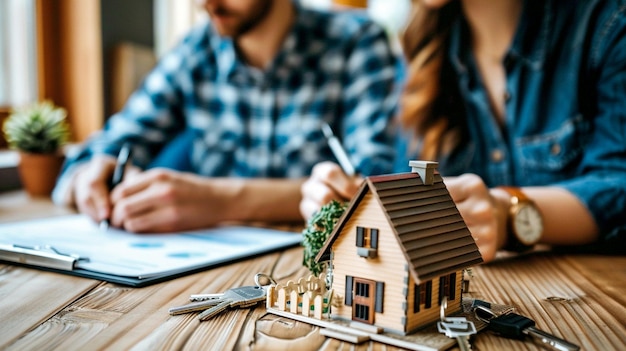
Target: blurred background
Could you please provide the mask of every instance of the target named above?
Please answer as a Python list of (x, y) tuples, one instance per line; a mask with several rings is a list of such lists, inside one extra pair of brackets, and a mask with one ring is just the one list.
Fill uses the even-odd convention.
[[(190, 27), (207, 17), (193, 0), (3, 0), (0, 3), (0, 125), (12, 108), (47, 98), (67, 109), (73, 141), (82, 141), (90, 134), (101, 127), (106, 118), (121, 108), (128, 96), (163, 53), (173, 46)], [(300, 0), (304, 6), (322, 9), (337, 10), (364, 11), (384, 26), (394, 40), (402, 28), (409, 10), (411, 0)], [(7, 146), (0, 138), (0, 149)]]

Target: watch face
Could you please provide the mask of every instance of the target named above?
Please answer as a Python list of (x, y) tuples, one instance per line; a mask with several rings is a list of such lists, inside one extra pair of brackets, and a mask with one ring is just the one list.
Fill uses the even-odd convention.
[(518, 209), (513, 222), (513, 228), (519, 241), (526, 245), (533, 245), (539, 240), (543, 231), (543, 223), (541, 215), (535, 206), (528, 205), (521, 205)]

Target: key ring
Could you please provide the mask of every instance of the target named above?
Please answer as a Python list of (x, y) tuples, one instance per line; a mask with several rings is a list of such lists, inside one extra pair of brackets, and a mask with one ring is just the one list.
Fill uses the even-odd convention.
[(269, 275), (265, 273), (257, 273), (254, 278), (255, 283), (258, 288), (261, 288), (265, 285), (260, 284), (259, 280), (260, 278), (264, 278), (268, 280), (270, 283), (270, 285), (275, 285), (277, 284), (275, 280)]
[(447, 309), (447, 298), (448, 297), (444, 296), (441, 302), (440, 313), (440, 319), (441, 321), (445, 321), (446, 319), (445, 313), (445, 309)]
[[(488, 324), (491, 319), (498, 317), (499, 316), (490, 309), (486, 307), (481, 305), (478, 305), (474, 307), (474, 314), (477, 319), (483, 322)], [(485, 318), (478, 313), (481, 312), (486, 313), (489, 317), (490, 318)]]

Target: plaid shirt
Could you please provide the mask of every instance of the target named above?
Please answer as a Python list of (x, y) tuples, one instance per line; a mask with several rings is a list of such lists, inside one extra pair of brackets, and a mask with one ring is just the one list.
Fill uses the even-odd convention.
[(267, 69), (262, 70), (246, 65), (239, 56), (232, 40), (218, 35), (208, 22), (193, 29), (183, 41), (163, 58), (129, 99), (123, 110), (110, 118), (101, 132), (91, 137), (74, 156), (69, 158), (57, 187), (68, 180), (75, 166), (100, 153), (116, 155), (124, 142), (131, 141), (134, 147), (133, 164), (147, 168), (164, 146), (183, 131), (190, 136), (188, 152), (181, 157), (189, 157), (191, 171), (204, 176), (267, 177), (301, 177), (309, 175), (314, 164), (327, 160), (335, 161), (321, 130), (322, 121), (328, 122), (341, 140), (357, 170), (364, 175), (391, 172), (394, 153), (392, 143), (391, 122), (401, 87), (399, 81), (403, 67), (401, 60), (391, 47), (387, 36), (382, 28), (365, 17), (352, 12), (320, 12), (296, 6), (297, 13), (295, 22), (276, 57)]

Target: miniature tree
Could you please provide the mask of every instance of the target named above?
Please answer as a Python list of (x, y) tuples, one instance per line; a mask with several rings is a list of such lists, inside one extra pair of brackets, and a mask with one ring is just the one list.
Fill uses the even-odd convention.
[(325, 243), (327, 239), (332, 232), (338, 220), (345, 211), (347, 207), (347, 203), (341, 203), (334, 200), (325, 205), (317, 212), (313, 216), (308, 222), (307, 226), (303, 231), (303, 244), (304, 248), (303, 265), (309, 269), (313, 275), (318, 276), (325, 268), (325, 263), (319, 263), (315, 262), (315, 258)]

